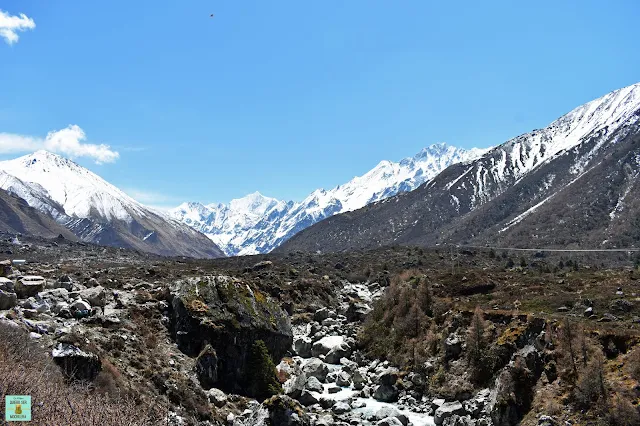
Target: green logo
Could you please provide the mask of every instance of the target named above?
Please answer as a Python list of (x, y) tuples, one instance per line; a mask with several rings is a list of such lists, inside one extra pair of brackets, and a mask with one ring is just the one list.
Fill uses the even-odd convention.
[(9, 395), (5, 397), (5, 419), (7, 422), (24, 421), (31, 421), (31, 396), (17, 395)]

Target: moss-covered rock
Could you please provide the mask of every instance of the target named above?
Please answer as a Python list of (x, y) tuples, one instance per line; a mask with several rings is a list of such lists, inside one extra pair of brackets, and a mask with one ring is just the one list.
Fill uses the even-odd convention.
[(247, 375), (252, 347), (256, 341), (262, 341), (272, 360), (279, 361), (292, 346), (292, 333), (290, 320), (288, 316), (273, 299), (239, 280), (223, 276), (194, 278), (176, 283), (171, 307), (172, 331), (180, 350), (191, 356), (198, 356), (208, 344), (215, 353), (217, 358), (216, 381), (208, 384), (228, 392), (248, 395), (252, 392), (251, 383)]

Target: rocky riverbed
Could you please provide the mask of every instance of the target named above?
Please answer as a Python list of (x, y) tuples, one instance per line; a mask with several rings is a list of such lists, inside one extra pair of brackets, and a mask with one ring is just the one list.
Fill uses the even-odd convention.
[[(395, 367), (384, 361), (367, 359), (356, 347), (356, 338), (363, 319), (370, 310), (372, 301), (381, 295), (382, 289), (379, 284), (354, 284), (344, 281), (339, 291), (338, 305), (331, 308), (326, 307), (316, 310), (311, 321), (293, 326), (294, 341), (293, 356), (284, 359), (277, 365), (278, 375), (283, 382), (284, 393), (306, 407), (308, 422), (292, 412), (291, 424), (311, 424), (320, 426), (339, 425), (420, 426), (443, 425), (474, 425), (481, 426), (493, 424), (485, 408), (489, 400), (489, 390), (484, 390), (465, 402), (447, 402), (443, 399), (432, 399), (417, 390), (424, 386), (426, 378), (420, 374), (403, 374)], [(262, 421), (268, 419), (267, 408), (262, 405), (256, 405), (241, 415), (233, 417), (233, 426), (260, 425)]]

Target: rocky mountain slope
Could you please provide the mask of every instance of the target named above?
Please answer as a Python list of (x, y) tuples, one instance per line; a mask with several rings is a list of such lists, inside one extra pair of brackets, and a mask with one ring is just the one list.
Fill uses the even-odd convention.
[(30, 206), (49, 215), (84, 241), (105, 245), (131, 248), (163, 255), (180, 255), (198, 257), (219, 257), (224, 255), (212, 241), (197, 231), (173, 219), (145, 207), (95, 174), (73, 162), (58, 155), (45, 151), (40, 151), (12, 160), (0, 162), (0, 187), (24, 199)]
[(26, 234), (39, 236), (47, 238), (52, 238), (61, 235), (68, 239), (75, 240), (76, 236), (63, 226), (59, 224), (48, 215), (30, 206), (26, 201), (19, 197), (6, 191), (0, 189), (0, 231), (12, 234)]
[(243, 255), (269, 252), (297, 233), (311, 225), (333, 215), (358, 209), (370, 203), (404, 192), (411, 191), (435, 176), (450, 165), (475, 159), (487, 150), (476, 149), (466, 150), (446, 145), (442, 143), (425, 148), (413, 157), (405, 158), (399, 162), (383, 161), (370, 171), (330, 190), (319, 189), (313, 192), (301, 202), (288, 202), (266, 197), (257, 192), (240, 199), (234, 200), (228, 205), (220, 204), (203, 205), (199, 203), (185, 203), (170, 212), (172, 216), (209, 236), (215, 242), (229, 255)]
[(414, 191), (378, 202), (356, 211), (331, 217), (298, 234), (278, 250), (337, 251), (397, 244), (406, 245), (433, 245), (451, 242), (469, 244), (500, 244), (523, 247), (600, 247), (604, 248), (638, 246), (640, 239), (638, 231), (638, 160), (640, 156), (640, 83), (613, 92), (579, 107), (558, 119), (545, 128), (519, 136), (495, 148), (473, 162), (450, 166), (435, 178)]

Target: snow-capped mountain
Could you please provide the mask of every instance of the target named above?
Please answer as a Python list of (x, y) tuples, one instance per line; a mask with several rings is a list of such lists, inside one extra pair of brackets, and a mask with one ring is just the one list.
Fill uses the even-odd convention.
[(411, 191), (435, 176), (451, 164), (473, 160), (488, 150), (477, 149), (464, 150), (441, 143), (433, 145), (420, 151), (417, 155), (403, 159), (399, 162), (383, 161), (367, 173), (330, 190), (319, 189), (313, 192), (301, 202), (282, 201), (264, 196), (257, 192), (240, 199), (232, 200), (229, 205), (217, 204), (184, 203), (170, 212), (171, 215), (208, 236), (229, 255), (242, 255), (268, 252), (281, 244), (297, 232), (329, 216), (358, 209), (370, 203), (407, 191)]
[(25, 200), (30, 206), (48, 214), (86, 241), (107, 245), (129, 247), (160, 254), (193, 256), (200, 257), (218, 257), (222, 254), (215, 244), (201, 234), (189, 227), (169, 217), (145, 207), (95, 174), (72, 161), (58, 155), (45, 151), (36, 152), (13, 160), (0, 162), (0, 188), (16, 195)]
[(559, 246), (593, 244), (636, 244), (640, 241), (637, 218), (640, 211), (638, 168), (640, 161), (640, 83), (610, 93), (575, 109), (556, 120), (545, 128), (521, 135), (496, 147), (476, 160), (452, 166), (416, 190), (374, 204), (350, 214), (332, 217), (296, 235), (278, 250), (329, 251), (374, 247), (391, 244), (411, 244), (430, 245), (449, 242), (496, 243), (540, 247), (546, 244)]

